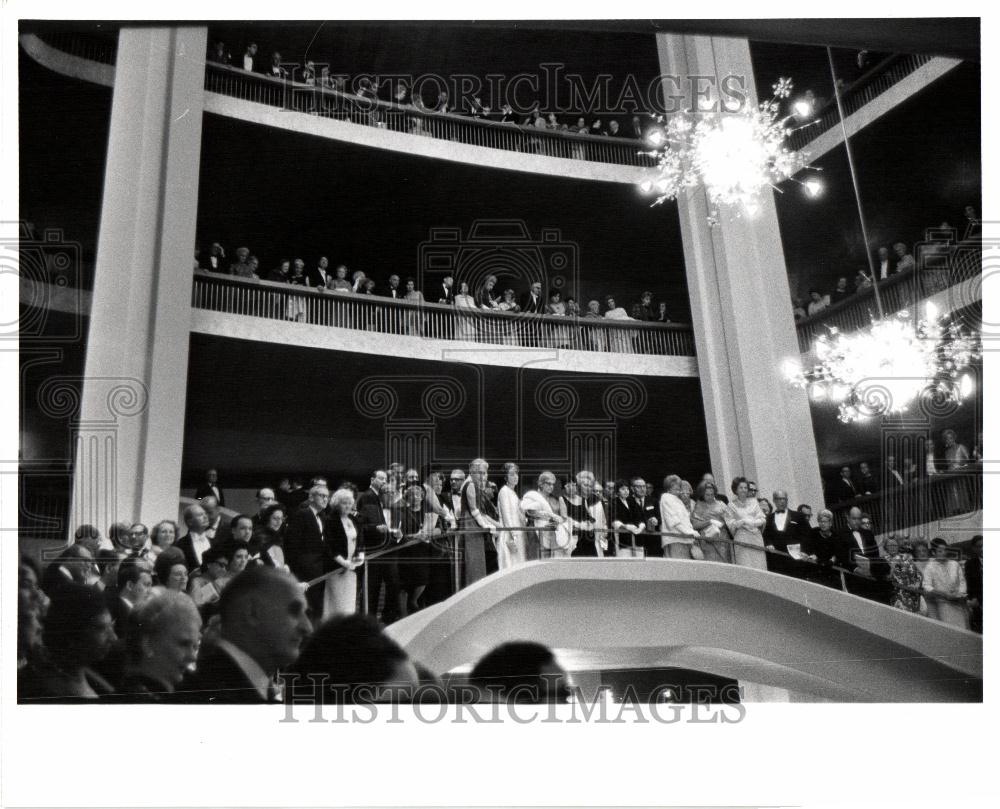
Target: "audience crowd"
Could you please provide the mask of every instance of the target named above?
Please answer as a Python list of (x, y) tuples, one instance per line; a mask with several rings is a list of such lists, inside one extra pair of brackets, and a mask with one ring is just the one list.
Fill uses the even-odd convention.
[[(541, 130), (557, 131), (572, 134), (641, 140), (652, 119), (646, 113), (625, 116), (624, 121), (610, 117), (592, 117), (589, 121), (585, 115), (544, 113), (537, 102), (531, 105), (526, 113), (516, 113), (509, 103), (493, 108), (478, 94), (453, 100), (447, 91), (435, 85), (436, 95), (429, 101), (420, 88), (398, 78), (379, 80), (370, 76), (359, 76), (354, 85), (349, 87), (346, 76), (331, 73), (329, 67), (306, 58), (301, 64), (284, 61), (281, 51), (272, 50), (269, 59), (260, 54), (257, 42), (248, 42), (242, 54), (234, 58), (223, 40), (215, 40), (209, 47), (207, 59), (210, 63), (228, 65), (238, 69), (280, 80), (291, 80), (307, 87), (324, 89), (355, 97), (362, 104), (349, 112), (366, 124), (384, 124), (380, 116), (386, 111), (375, 111), (373, 102), (383, 102), (397, 108), (406, 108), (422, 112), (438, 112)], [(327, 111), (349, 113), (337, 95), (321, 100)], [(413, 134), (430, 134), (424, 130), (422, 119), (415, 116), (412, 120)]]
[[(787, 492), (774, 490), (771, 501), (758, 497), (757, 483), (737, 476), (724, 494), (708, 472), (695, 485), (669, 474), (658, 497), (642, 477), (602, 481), (585, 469), (564, 480), (546, 470), (525, 487), (516, 464), (504, 463), (499, 480), (490, 480), (488, 461), (475, 458), (466, 470), (420, 472), (395, 463), (374, 472), (363, 491), (347, 480), (332, 491), (325, 477), (313, 478), (308, 489), (294, 478), (257, 490), (255, 513), (222, 517), (225, 495), (216, 470), (209, 470), (195, 502), (184, 510), (182, 528), (167, 518), (154, 525), (115, 523), (104, 536), (94, 525), (79, 526), (73, 543), (41, 569), (33, 558), (23, 557), (19, 572), (19, 692), (22, 700), (52, 701), (97, 698), (122, 701), (263, 702), (281, 699), (278, 671), (307, 677), (324, 673), (337, 687), (374, 689), (372, 700), (405, 698), (405, 690), (436, 679), (382, 633), (376, 617), (385, 625), (442, 599), (485, 576), (536, 559), (625, 556), (704, 560), (741, 565), (811, 580), (959, 626), (982, 631), (982, 537), (974, 538), (970, 557), (961, 564), (942, 539), (927, 544), (888, 536), (880, 547), (871, 524), (857, 507), (850, 509), (846, 531), (834, 530), (832, 511), (820, 510), (815, 527), (807, 503), (791, 510)], [(526, 655), (537, 687), (539, 670), (559, 673), (544, 647), (511, 644), (481, 661), (483, 682), (496, 683), (497, 673)], [(541, 699), (563, 694), (566, 684), (558, 677)]]
[[(599, 317), (616, 320), (671, 323), (666, 302), (661, 301), (654, 305), (652, 291), (643, 291), (629, 309), (618, 306), (613, 295), (588, 300), (585, 312), (581, 310), (576, 298), (571, 295), (564, 298), (562, 290), (553, 288), (544, 294), (541, 281), (531, 281), (526, 289), (498, 288), (498, 276), (488, 274), (474, 290), (462, 279), (456, 284), (454, 274), (443, 275), (430, 289), (418, 290), (416, 278), (390, 274), (383, 285), (360, 270), (350, 271), (346, 265), (339, 263), (331, 273), (329, 258), (321, 255), (313, 268), (307, 269), (303, 258), (280, 259), (276, 267), (266, 272), (260, 270), (260, 261), (245, 245), (236, 249), (234, 261), (227, 261), (225, 248), (215, 241), (204, 257), (199, 246), (194, 250), (194, 270), (239, 277), (243, 279), (296, 285), (331, 294), (380, 296), (417, 303), (429, 302), (454, 306), (458, 309), (590, 318)], [(303, 300), (291, 299), (284, 314), (289, 320), (304, 320), (306, 308)]]
[[(838, 276), (833, 290), (826, 292), (816, 288), (808, 290), (808, 300), (794, 298), (792, 302), (794, 317), (798, 321), (811, 317), (833, 305), (838, 304), (872, 287), (873, 283), (881, 284), (896, 274), (912, 271), (917, 268), (917, 261), (910, 249), (903, 241), (897, 241), (890, 246), (877, 247), (873, 263), (876, 275), (874, 280), (867, 269), (858, 269), (852, 278), (847, 275)], [(964, 228), (956, 228), (946, 221), (941, 223), (937, 229), (934, 243), (923, 247), (934, 249), (954, 247), (955, 237), (961, 233), (964, 242), (975, 242), (981, 240), (981, 219), (974, 205), (966, 205), (963, 211)], [(947, 279), (938, 279), (936, 268), (929, 266), (921, 279), (924, 295), (931, 295), (949, 286)]]

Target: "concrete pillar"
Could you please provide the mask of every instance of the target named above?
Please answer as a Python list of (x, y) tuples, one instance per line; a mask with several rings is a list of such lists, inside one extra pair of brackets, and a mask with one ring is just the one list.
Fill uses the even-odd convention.
[(78, 424), (70, 531), (85, 521), (105, 530), (114, 519), (153, 522), (177, 514), (182, 457), (191, 310), (192, 259), (196, 225), (203, 103), (204, 57), (208, 30), (203, 27), (124, 28), (120, 31), (90, 324)]
[[(678, 204), (697, 354), (713, 472), (724, 487), (739, 473), (757, 481), (761, 495), (770, 498), (773, 488), (788, 489), (792, 507), (803, 501), (818, 509), (824, 503), (815, 441), (807, 396), (787, 386), (781, 368), (784, 360), (799, 356), (786, 269), (773, 192), (762, 192), (759, 210), (754, 216), (737, 216), (721, 207), (716, 225), (708, 224), (711, 207), (703, 189), (683, 193)], [(692, 109), (692, 94), (710, 87), (698, 109), (719, 99), (718, 89), (730, 75), (742, 80), (748, 103), (757, 103), (748, 41), (744, 39), (657, 34), (661, 75), (678, 78), (664, 81), (665, 97), (685, 95), (683, 110)]]

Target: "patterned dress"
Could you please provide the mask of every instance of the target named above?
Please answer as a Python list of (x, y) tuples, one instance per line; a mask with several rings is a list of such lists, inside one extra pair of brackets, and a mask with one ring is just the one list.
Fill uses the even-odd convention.
[[(922, 586), (923, 577), (911, 554), (903, 553), (897, 553), (889, 559), (890, 569), (890, 576), (893, 586), (893, 594), (890, 606), (916, 613), (920, 611), (920, 604), (921, 596), (919, 591)], [(903, 588), (914, 588), (909, 590)]]

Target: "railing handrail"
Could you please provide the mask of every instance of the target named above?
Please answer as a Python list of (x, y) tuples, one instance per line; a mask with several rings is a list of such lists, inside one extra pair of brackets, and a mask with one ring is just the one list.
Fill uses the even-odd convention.
[(336, 299), (342, 296), (345, 300), (363, 305), (396, 307), (411, 310), (431, 310), (451, 313), (458, 312), (464, 317), (476, 317), (509, 319), (521, 322), (529, 317), (533, 321), (547, 322), (558, 325), (574, 321), (596, 321), (587, 325), (631, 330), (644, 329), (689, 333), (692, 329), (691, 324), (635, 320), (615, 320), (602, 317), (589, 318), (584, 315), (553, 315), (541, 313), (510, 312), (477, 307), (466, 309), (449, 304), (442, 304), (430, 301), (410, 301), (377, 294), (371, 295), (349, 292), (338, 293), (332, 289), (298, 285), (282, 282), (249, 279), (200, 269), (195, 271), (196, 279), (217, 283), (239, 285), (254, 288), (262, 286), (293, 295), (306, 295), (311, 294), (330, 297)]
[(862, 495), (846, 500), (839, 501), (827, 506), (830, 511), (835, 512), (880, 501), (885, 494), (902, 494), (925, 487), (959, 479), (966, 479), (971, 477), (980, 478), (982, 474), (982, 467), (980, 463), (970, 461), (967, 465), (956, 470), (947, 470), (923, 475), (907, 482), (903, 485), (897, 485), (881, 488), (877, 491), (867, 495)]
[[(828, 305), (821, 310), (800, 320), (796, 321), (796, 326), (801, 327), (821, 323), (824, 319), (855, 306), (869, 298), (874, 298), (874, 291), (871, 285), (863, 289), (854, 291), (845, 299)], [(891, 275), (887, 278), (877, 281), (880, 292), (890, 289), (895, 286), (902, 284), (916, 276), (918, 269), (909, 269)]]

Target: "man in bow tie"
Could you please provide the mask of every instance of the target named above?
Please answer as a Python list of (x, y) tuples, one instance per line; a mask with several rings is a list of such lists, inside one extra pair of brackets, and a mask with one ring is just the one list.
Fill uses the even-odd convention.
[(762, 533), (767, 552), (767, 562), (769, 571), (801, 577), (804, 573), (799, 562), (788, 557), (789, 545), (800, 547), (807, 538), (808, 528), (806, 520), (799, 513), (788, 509), (788, 493), (783, 490), (777, 490), (772, 493), (774, 509), (767, 517)]

